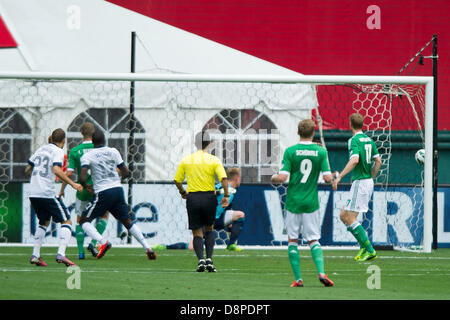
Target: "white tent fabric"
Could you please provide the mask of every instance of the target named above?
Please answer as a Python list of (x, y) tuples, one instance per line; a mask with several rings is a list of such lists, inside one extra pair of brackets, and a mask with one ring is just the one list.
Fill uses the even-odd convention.
[[(102, 0), (0, 0), (0, 14), (18, 43), (18, 48), (0, 52), (0, 70), (5, 71), (19, 71), (113, 73), (129, 73), (131, 32), (135, 31), (138, 36), (136, 73), (175, 73), (229, 75), (300, 75), (295, 72), (152, 19)], [(182, 151), (186, 153), (191, 146), (191, 141), (180, 142), (180, 137), (191, 137), (215, 115), (225, 109), (254, 109), (267, 115), (279, 130), (281, 149), (297, 141), (296, 128), (298, 121), (311, 116), (311, 110), (318, 105), (314, 86), (297, 84), (136, 82), (136, 116), (145, 130), (146, 150), (154, 150), (146, 153), (146, 180), (158, 179), (171, 180)], [(21, 114), (32, 127), (33, 150), (43, 143), (54, 126), (66, 128), (77, 115), (91, 108), (128, 108), (130, 100), (130, 83), (125, 81), (44, 81), (0, 80), (0, 108), (18, 108)], [(167, 143), (176, 143), (181, 153), (167, 154)], [(181, 128), (175, 128), (170, 119), (186, 120), (179, 121)], [(161, 128), (166, 122), (171, 127)]]
[[(162, 69), (180, 73), (211, 74), (270, 74), (283, 75), (296, 74), (295, 72), (174, 27), (102, 0), (0, 0), (0, 13), (19, 46), (17, 50), (29, 66), (29, 71), (82, 72), (130, 72), (130, 52), (131, 32), (135, 30), (140, 40), (137, 44), (137, 72)], [(4, 71), (12, 70), (21, 64), (11, 57), (7, 60), (0, 59), (0, 69)]]
[[(137, 46), (136, 71), (157, 73), (166, 72), (199, 74), (298, 75), (298, 73), (206, 39), (102, 0), (0, 0), (0, 11), (13, 36), (18, 42), (19, 48), (0, 52), (0, 70), (5, 71), (85, 72), (96, 73), (121, 73), (130, 71), (130, 46), (131, 32), (136, 31), (140, 40)], [(179, 106), (190, 108), (249, 108), (263, 101), (271, 109), (311, 109), (317, 106), (315, 91), (310, 86), (290, 85), (277, 86), (267, 85), (271, 90), (260, 90), (254, 94), (258, 101), (248, 100), (242, 101), (238, 99), (249, 87), (239, 85), (207, 84), (196, 84), (192, 91), (199, 96), (193, 101), (175, 101)], [(10, 84), (10, 88), (2, 87), (4, 99), (1, 106), (27, 107), (31, 105), (50, 107), (73, 107), (81, 98), (91, 107), (105, 106), (101, 99), (112, 99), (122, 95), (128, 96), (129, 89), (126, 84), (119, 85), (119, 89), (100, 97), (91, 94), (93, 83), (86, 87), (82, 82), (61, 83), (51, 86), (53, 93), (44, 99), (37, 97), (37, 101), (28, 101), (34, 97), (25, 97), (21, 103), (10, 101), (14, 95), (8, 93), (17, 89), (15, 84)], [(160, 84), (138, 83), (136, 107), (151, 107), (162, 106), (176, 98), (169, 96), (167, 92), (177, 93), (176, 84)], [(230, 97), (238, 101), (222, 106)], [(37, 84), (31, 91), (40, 89)]]

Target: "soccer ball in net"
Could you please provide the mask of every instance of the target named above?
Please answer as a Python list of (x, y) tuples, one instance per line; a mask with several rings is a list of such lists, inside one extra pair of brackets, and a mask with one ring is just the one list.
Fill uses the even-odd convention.
[(425, 160), (425, 149), (421, 149), (417, 151), (415, 155), (415, 159), (418, 164), (423, 165)]

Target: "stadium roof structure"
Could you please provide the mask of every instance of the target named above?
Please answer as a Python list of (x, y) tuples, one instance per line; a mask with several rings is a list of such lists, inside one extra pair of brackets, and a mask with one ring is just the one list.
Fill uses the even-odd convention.
[(136, 31), (138, 38), (136, 49), (136, 72), (216, 74), (247, 74), (298, 75), (298, 73), (177, 28), (124, 8), (102, 0), (79, 0), (75, 2), (71, 0), (0, 0), (0, 13), (5, 26), (3, 30), (9, 30), (13, 40), (18, 45), (0, 50), (0, 69), (4, 71), (82, 72), (110, 73), (130, 72), (131, 31)]

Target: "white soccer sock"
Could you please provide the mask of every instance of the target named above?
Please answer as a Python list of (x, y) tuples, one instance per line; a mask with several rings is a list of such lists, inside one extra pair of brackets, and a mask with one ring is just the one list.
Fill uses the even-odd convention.
[(58, 254), (65, 256), (65, 252), (68, 245), (70, 241), (72, 234), (72, 230), (71, 225), (67, 224), (62, 224), (64, 225), (61, 225), (59, 240), (60, 240), (59, 243)]
[(38, 226), (37, 230), (35, 232), (35, 238), (33, 252), (32, 256), (33, 255), (39, 258), (40, 256), (40, 248), (45, 238), (46, 231), (46, 227), (44, 226)]
[(142, 232), (139, 227), (135, 224), (133, 224), (129, 231), (144, 248), (146, 251), (150, 248), (149, 247), (146, 241)]
[(98, 243), (103, 245), (104, 244), (106, 243), (105, 239), (102, 236), (90, 222), (85, 222), (82, 224), (82, 228), (86, 234)]
[(350, 225), (350, 228), (353, 230), (359, 226), (361, 224), (357, 221), (355, 222), (354, 223)]

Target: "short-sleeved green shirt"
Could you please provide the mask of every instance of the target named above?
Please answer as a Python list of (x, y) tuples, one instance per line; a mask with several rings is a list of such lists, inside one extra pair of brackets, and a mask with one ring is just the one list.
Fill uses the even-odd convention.
[(371, 172), (373, 163), (373, 159), (380, 156), (376, 145), (373, 140), (362, 132), (357, 132), (353, 137), (349, 139), (348, 144), (349, 154), (350, 158), (357, 156), (359, 157), (359, 161), (353, 171), (352, 181), (372, 178)]
[[(94, 147), (93, 143), (89, 141), (86, 141), (71, 149), (68, 158), (68, 170), (75, 171), (79, 179), (80, 174), (81, 170), (81, 163), (80, 159), (85, 153), (93, 149)], [(77, 191), (76, 196), (79, 200), (83, 201), (87, 201), (91, 200), (92, 196), (88, 191), (84, 189), (81, 193)], [(88, 174), (86, 184), (91, 186), (93, 183), (90, 174)]]
[(290, 175), (285, 204), (285, 209), (292, 213), (310, 213), (319, 209), (319, 202), (317, 186), (320, 173), (321, 171), (324, 175), (331, 174), (328, 158), (328, 154), (325, 148), (309, 141), (303, 141), (296, 145), (292, 146), (285, 150), (282, 166), (281, 173)]

